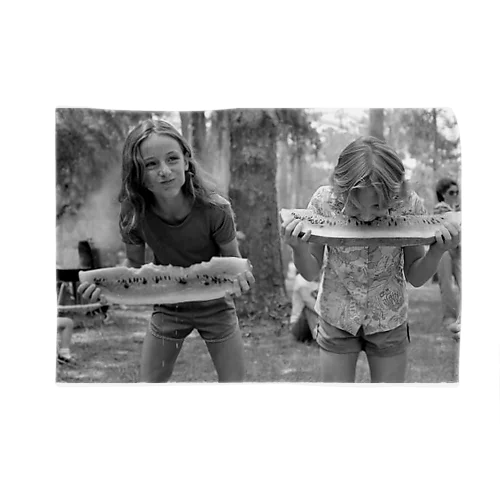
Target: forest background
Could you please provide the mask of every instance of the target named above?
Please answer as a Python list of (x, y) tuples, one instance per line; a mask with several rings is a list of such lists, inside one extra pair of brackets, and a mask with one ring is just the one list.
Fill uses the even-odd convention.
[(242, 255), (252, 261), (257, 284), (244, 299), (244, 309), (266, 313), (283, 299), (286, 270), (291, 257), (289, 249), (280, 242), (278, 209), (305, 207), (314, 191), (321, 185), (325, 185), (342, 149), (359, 135), (371, 135), (382, 138), (394, 147), (403, 160), (410, 186), (421, 196), (430, 212), (436, 201), (434, 188), (438, 179), (445, 176), (461, 181), (461, 159), (458, 127), (454, 112), (448, 108), (342, 109), (231, 109), (183, 112), (165, 111), (142, 112), (77, 108), (61, 108), (56, 110), (57, 266), (64, 268), (80, 267), (78, 244), (83, 241), (89, 242), (98, 254), (100, 266), (113, 266), (119, 263), (119, 252), (124, 249), (118, 230), (118, 194), (121, 178), (121, 151), (128, 132), (141, 120), (148, 117), (162, 117), (177, 127), (193, 146), (195, 155), (205, 175), (232, 204), (236, 217)]

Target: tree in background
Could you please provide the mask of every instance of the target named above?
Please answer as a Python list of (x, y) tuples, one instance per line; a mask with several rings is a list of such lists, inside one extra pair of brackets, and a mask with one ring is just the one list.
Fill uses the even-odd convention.
[(118, 227), (119, 204), (117, 199), (121, 180), (121, 157), (123, 144), (129, 131), (141, 120), (155, 116), (169, 119), (173, 117), (171, 113), (167, 113), (116, 111), (80, 108), (61, 108), (56, 110), (56, 186), (57, 208), (56, 217), (58, 229), (58, 252), (71, 251), (77, 247), (79, 240), (91, 240), (98, 246), (103, 258), (101, 263), (114, 265), (114, 254), (121, 245)]
[(104, 179), (112, 169), (119, 169), (121, 161), (121, 149), (126, 136), (131, 128), (142, 119), (153, 116), (149, 113), (139, 112), (119, 112), (106, 110), (77, 108), (61, 108), (56, 110), (56, 181), (59, 195), (62, 197), (60, 210), (56, 217), (60, 218), (65, 213), (75, 215), (81, 209), (89, 195), (99, 189)]
[(279, 121), (275, 110), (253, 109), (230, 110), (230, 129), (231, 151), (229, 196), (235, 212), (237, 227), (245, 236), (240, 245), (242, 255), (251, 261), (256, 282), (245, 301), (244, 313), (267, 314), (277, 309), (284, 296), (284, 280), (281, 257), (276, 186), (277, 160), (277, 141), (279, 130)]
[(346, 146), (357, 138), (368, 133), (369, 125), (369, 116), (365, 113), (361, 113), (359, 118), (355, 118), (343, 109), (337, 109), (333, 116), (326, 120), (322, 117), (318, 120), (317, 128), (321, 139), (321, 145), (319, 158), (325, 165), (329, 169), (333, 169), (337, 163), (339, 155)]
[(207, 160), (207, 126), (205, 112), (203, 111), (196, 111), (191, 113), (192, 135), (192, 144), (194, 152), (196, 158), (202, 166), (206, 166)]
[[(255, 234), (257, 243), (242, 242), (242, 249), (258, 253), (262, 241), (272, 245), (274, 229), (266, 229), (266, 214), (275, 214), (278, 225), (277, 208), (305, 207), (314, 191), (328, 182), (328, 177), (337, 162), (340, 152), (354, 139), (383, 124), (383, 135), (404, 159), (411, 185), (424, 199), (429, 210), (435, 204), (434, 184), (439, 177), (446, 175), (458, 180), (460, 176), (460, 148), (456, 120), (451, 111), (444, 108), (327, 110), (288, 109), (266, 110), (225, 110), (182, 112), (137, 112), (82, 109), (58, 109), (56, 113), (57, 186), (60, 199), (58, 217), (106, 217), (115, 221), (118, 204), (116, 198), (120, 181), (121, 150), (128, 131), (142, 119), (155, 116), (164, 118), (181, 128), (184, 136), (192, 142), (202, 169), (209, 173), (223, 195), (229, 196), (238, 215), (239, 229), (247, 234), (247, 238)], [(259, 221), (252, 228), (252, 213), (245, 214), (246, 209), (261, 210), (252, 206), (252, 197), (262, 195), (264, 206)], [(106, 214), (97, 209), (105, 199), (114, 204)], [(286, 248), (282, 248), (284, 259), (284, 267), (289, 259)], [(253, 145), (241, 147), (245, 138)], [(260, 260), (269, 258), (264, 248)], [(272, 195), (276, 198), (277, 206), (272, 205)], [(255, 131), (256, 124), (265, 128)], [(230, 169), (231, 156), (234, 161)]]
[(192, 142), (191, 123), (191, 112), (179, 112), (181, 124), (181, 131), (184, 138), (190, 143)]
[(386, 139), (403, 157), (410, 167), (410, 185), (424, 200), (428, 210), (432, 210), (435, 203), (435, 184), (440, 177), (447, 176), (460, 181), (461, 158), (460, 145), (457, 122), (452, 110), (444, 108), (399, 108), (397, 109), (386, 109)]
[(369, 135), (379, 139), (384, 140), (384, 108), (370, 108), (369, 113)]
[(227, 197), (229, 189), (231, 148), (230, 139), (230, 110), (215, 110), (210, 113), (210, 126), (208, 131), (206, 161), (208, 170), (210, 171), (216, 182), (218, 188), (223, 195)]
[(436, 171), (445, 163), (449, 161), (458, 161), (460, 157), (459, 142), (456, 118), (450, 110), (443, 108), (406, 108), (387, 110), (387, 140), (397, 149), (408, 153), (412, 157)]
[(312, 122), (318, 116), (303, 109), (276, 109), (276, 115), (279, 121), (278, 126), (278, 168), (277, 175), (278, 197), (280, 207), (302, 207), (309, 199), (305, 186), (311, 178), (311, 168), (318, 155), (321, 145), (321, 139), (317, 130), (313, 127)]

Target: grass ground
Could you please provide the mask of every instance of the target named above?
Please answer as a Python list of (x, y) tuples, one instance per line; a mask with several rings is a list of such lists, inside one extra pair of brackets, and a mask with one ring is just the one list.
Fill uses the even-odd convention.
[[(140, 355), (142, 340), (150, 315), (150, 308), (138, 307), (126, 309), (115, 308), (111, 309), (111, 323), (104, 324), (99, 320), (86, 320), (80, 328), (76, 328), (73, 337), (72, 352), (76, 361), (75, 366), (56, 366), (56, 382), (82, 383), (129, 383), (138, 381)], [(409, 316), (411, 336), (407, 382), (429, 383), (458, 381), (459, 344), (448, 334), (442, 330), (439, 289), (436, 284), (429, 283), (419, 289), (409, 288), (410, 312)], [(246, 369), (246, 382), (319, 382), (318, 357), (318, 347), (297, 343), (286, 330), (282, 331), (273, 320), (265, 320), (252, 323), (242, 318), (240, 322), (245, 347)], [(194, 331), (187, 339), (175, 366), (172, 382), (217, 382), (216, 374), (204, 342)], [(366, 358), (363, 352), (358, 361), (356, 382), (370, 382)]]

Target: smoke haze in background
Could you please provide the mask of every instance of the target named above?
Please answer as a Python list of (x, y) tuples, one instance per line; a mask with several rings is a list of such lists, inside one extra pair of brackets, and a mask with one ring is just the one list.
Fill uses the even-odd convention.
[(121, 173), (119, 165), (113, 165), (98, 191), (89, 196), (77, 215), (64, 214), (57, 226), (57, 268), (79, 268), (78, 241), (89, 241), (99, 252), (102, 266), (115, 265), (116, 253), (123, 247), (119, 231), (119, 216), (120, 206), (118, 202), (118, 195), (121, 181), (120, 177)]

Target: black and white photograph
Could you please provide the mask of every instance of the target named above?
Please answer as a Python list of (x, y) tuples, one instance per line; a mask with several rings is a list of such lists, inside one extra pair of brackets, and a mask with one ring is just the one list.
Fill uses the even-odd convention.
[(57, 323), (56, 382), (61, 383), (269, 382), (392, 383), (455, 383), (459, 382), (461, 319), (461, 152), (459, 124), (452, 108), (240, 108), (193, 111), (134, 111), (87, 108), (56, 108), (56, 271)]
[(499, 279), (496, 258), (498, 163), (498, 17), (493, 2), (231, 2), (30, 2), (6, 4), (3, 34), (3, 187), (2, 448), (6, 461), (0, 493), (1, 498), (233, 500), (376, 499), (392, 500), (497, 499), (500, 434), (500, 341), (496, 318)]

